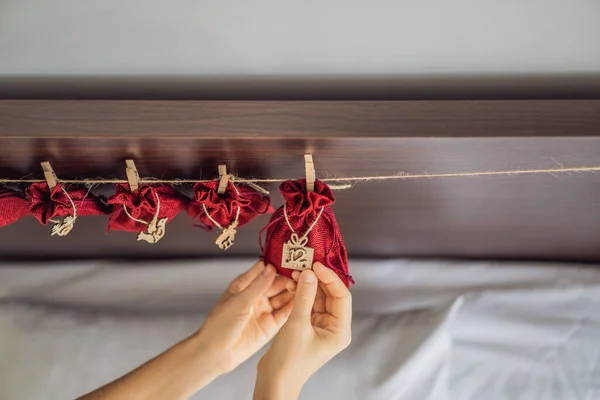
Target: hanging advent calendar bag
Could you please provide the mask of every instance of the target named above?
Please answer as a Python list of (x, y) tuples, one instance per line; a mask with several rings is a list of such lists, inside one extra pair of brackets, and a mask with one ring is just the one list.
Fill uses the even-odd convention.
[(293, 270), (312, 269), (312, 263), (318, 262), (335, 271), (347, 286), (354, 282), (349, 273), (347, 252), (333, 212), (330, 207), (335, 201), (332, 191), (328, 186), (319, 180), (315, 180), (314, 191), (306, 192), (306, 179), (284, 182), (279, 186), (285, 202), (273, 215), (268, 225), (264, 228), (266, 235), (264, 246), (261, 244), (262, 253), (261, 260), (276, 267), (279, 274), (290, 277)]
[(232, 246), (238, 228), (246, 224), (259, 215), (273, 212), (268, 194), (262, 193), (247, 185), (243, 184), (236, 185), (230, 180), (222, 194), (218, 193), (219, 181), (199, 182), (193, 187), (194, 197), (188, 206), (188, 214), (193, 220), (196, 225), (207, 230), (217, 228), (222, 231), (215, 243), (222, 249), (226, 249)]
[(100, 202), (98, 198), (93, 195), (85, 188), (77, 187), (65, 189), (65, 187), (58, 182), (51, 190), (47, 182), (38, 182), (30, 185), (26, 190), (27, 197), (30, 202), (30, 212), (41, 224), (46, 225), (50, 222), (54, 223), (51, 235), (65, 236), (71, 231), (78, 216), (84, 216), (103, 215), (107, 214), (107, 207)]
[(145, 184), (140, 185), (135, 191), (131, 192), (128, 184), (115, 184), (115, 194), (108, 199), (108, 203), (112, 205), (113, 209), (109, 217), (107, 230), (118, 230), (134, 232), (138, 232), (137, 240), (142, 240), (152, 243), (156, 243), (164, 236), (166, 223), (171, 221), (176, 215), (187, 207), (187, 198), (169, 186), (153, 186)]

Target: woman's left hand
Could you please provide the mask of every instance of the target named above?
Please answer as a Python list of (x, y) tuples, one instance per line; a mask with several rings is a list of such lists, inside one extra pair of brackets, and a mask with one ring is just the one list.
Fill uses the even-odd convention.
[(233, 281), (217, 303), (201, 328), (194, 336), (198, 343), (205, 349), (210, 349), (210, 353), (219, 360), (219, 366), (220, 372), (229, 372), (253, 355), (272, 339), (287, 320), (293, 308), (294, 294), (289, 292), (286, 288), (286, 284), (291, 279), (281, 276), (276, 276), (276, 269), (271, 265), (266, 266), (261, 262), (257, 262), (253, 267)]

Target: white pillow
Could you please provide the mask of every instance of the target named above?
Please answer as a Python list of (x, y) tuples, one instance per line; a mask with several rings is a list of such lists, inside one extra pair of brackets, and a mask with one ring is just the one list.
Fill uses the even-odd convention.
[[(75, 398), (126, 373), (196, 330), (203, 320), (200, 315), (112, 315), (15, 304), (5, 304), (0, 307), (0, 398), (4, 400), (39, 400)], [(373, 316), (354, 316), (352, 345), (331, 361), (308, 382), (300, 398), (352, 399), (424, 399), (447, 400), (447, 363), (451, 349), (451, 339), (446, 327), (460, 305), (458, 301), (441, 307), (401, 314)], [(258, 354), (233, 372), (218, 379), (198, 394), (193, 399), (251, 399)]]

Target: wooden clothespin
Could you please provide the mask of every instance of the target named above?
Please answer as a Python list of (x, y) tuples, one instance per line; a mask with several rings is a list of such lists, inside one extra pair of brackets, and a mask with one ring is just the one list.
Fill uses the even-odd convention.
[(126, 160), (126, 171), (128, 183), (131, 191), (132, 192), (136, 191), (139, 187), (139, 174), (135, 165), (134, 161), (130, 159)]
[(313, 159), (311, 154), (304, 154), (305, 164), (306, 186), (307, 192), (313, 192), (315, 183), (316, 177), (315, 169)]
[(230, 175), (227, 173), (227, 169), (226, 165), (218, 165), (218, 172), (220, 179), (217, 191), (218, 194), (224, 194), (227, 188), (228, 183), (230, 179)]
[(51, 191), (56, 187), (58, 183), (58, 179), (52, 167), (51, 166), (50, 162), (46, 161), (40, 163), (43, 170), (45, 179), (47, 183), (50, 190)]

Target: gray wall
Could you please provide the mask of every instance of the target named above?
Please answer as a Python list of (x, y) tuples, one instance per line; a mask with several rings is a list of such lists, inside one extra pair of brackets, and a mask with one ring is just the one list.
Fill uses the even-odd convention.
[(100, 0), (0, 0), (0, 77), (46, 75), (222, 75), (370, 75), (455, 74), (600, 73), (600, 0), (295, 0), (213, 0)]

